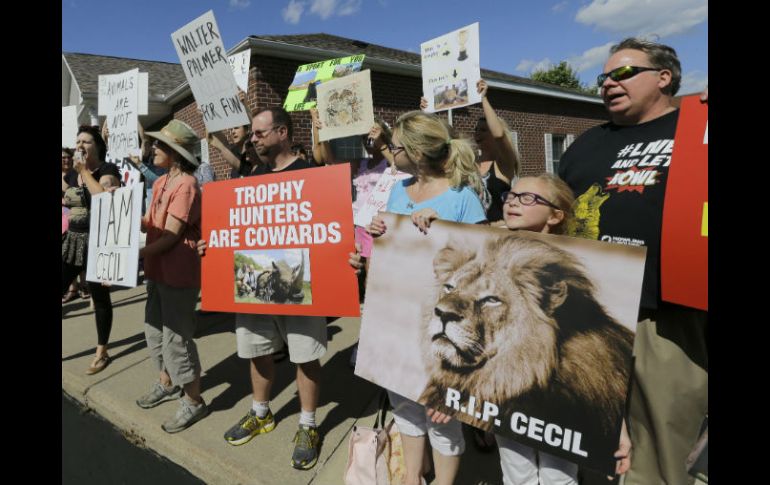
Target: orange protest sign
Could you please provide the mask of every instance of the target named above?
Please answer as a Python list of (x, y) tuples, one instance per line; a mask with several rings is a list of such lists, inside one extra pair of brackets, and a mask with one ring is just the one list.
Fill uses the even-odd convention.
[(700, 102), (697, 96), (689, 96), (682, 99), (668, 178), (664, 204), (661, 246), (661, 287), (663, 300), (708, 311), (708, 127), (708, 105)]
[(202, 310), (281, 315), (359, 316), (357, 277), (348, 263), (348, 253), (354, 251), (354, 238), (349, 164), (338, 165), (242, 178), (207, 184), (203, 196), (202, 234), (208, 245), (202, 264)]

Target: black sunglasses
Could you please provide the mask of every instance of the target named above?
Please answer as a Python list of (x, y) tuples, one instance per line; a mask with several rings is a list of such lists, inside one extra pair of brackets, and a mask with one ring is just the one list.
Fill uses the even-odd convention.
[(607, 78), (611, 78), (612, 80), (617, 82), (629, 79), (641, 72), (648, 71), (660, 71), (663, 69), (652, 67), (626, 66), (622, 66), (605, 73), (603, 73), (597, 76), (597, 86), (602, 87)]
[(561, 210), (560, 208), (546, 199), (539, 195), (534, 193), (528, 192), (517, 193), (513, 191), (506, 191), (501, 194), (502, 203), (512, 203), (517, 197), (521, 204), (527, 206), (532, 206), (538, 204), (545, 205), (557, 210)]

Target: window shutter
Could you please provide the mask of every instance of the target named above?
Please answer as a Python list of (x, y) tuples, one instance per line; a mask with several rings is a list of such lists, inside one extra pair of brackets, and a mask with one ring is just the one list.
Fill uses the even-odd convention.
[(545, 142), (545, 169), (547, 173), (553, 173), (553, 163), (552, 140), (552, 134), (546, 133), (544, 134)]

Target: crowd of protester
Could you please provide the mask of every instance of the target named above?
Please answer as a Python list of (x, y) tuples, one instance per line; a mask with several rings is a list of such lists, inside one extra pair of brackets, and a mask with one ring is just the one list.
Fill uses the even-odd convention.
[[(473, 134), (459, 133), (441, 116), (417, 110), (402, 114), (390, 123), (377, 117), (370, 131), (360, 137), (362, 158), (341, 159), (330, 142), (318, 142), (318, 129), (324, 127), (315, 110), (311, 110), (314, 145), (310, 151), (294, 141), (292, 119), (284, 109), (275, 107), (256, 109), (249, 124), (216, 133), (205, 133), (209, 146), (233, 169), (229, 177), (253, 177), (340, 163), (350, 163), (353, 207), (361, 207), (385, 172), (399, 177), (389, 195), (386, 211), (410, 216), (416, 230), (428, 233), (434, 220), (501, 226), (501, 230), (519, 230), (584, 237), (571, 222), (575, 200), (596, 184), (602, 185), (621, 146), (660, 139), (673, 139), (678, 113), (672, 101), (681, 81), (681, 69), (673, 48), (631, 37), (614, 46), (597, 82), (611, 121), (583, 133), (564, 154), (558, 175), (521, 176), (521, 158), (508, 127), (489, 102), (487, 82), (478, 81), (484, 116), (478, 119)], [(201, 263), (208, 245), (201, 235), (201, 193), (204, 184), (215, 179), (211, 167), (194, 154), (201, 140), (189, 125), (174, 119), (157, 132), (141, 132), (142, 156), (130, 159), (142, 175), (147, 194), (142, 221), (147, 243), (140, 251), (147, 288), (145, 331), (147, 346), (159, 376), (136, 402), (141, 408), (151, 408), (169, 400), (178, 400), (177, 412), (161, 425), (168, 433), (180, 432), (209, 414), (200, 390), (201, 364), (194, 338)], [(616, 458), (618, 474), (626, 474), (626, 483), (688, 483), (684, 462), (708, 410), (706, 366), (680, 349), (687, 347), (705, 348), (707, 313), (661, 301), (657, 270), (665, 171), (655, 190), (612, 195), (602, 214), (601, 229), (645, 240), (649, 249), (635, 345), (635, 368)], [(294, 365), (301, 411), (290, 464), (297, 469), (311, 469), (317, 462), (320, 439), (316, 414), (321, 388), (321, 358), (327, 350), (326, 318), (305, 316), (236, 314), (235, 325), (237, 356), (248, 361), (253, 403), (244, 416), (223, 433), (226, 443), (237, 447), (277, 426), (269, 404), (275, 375), (274, 353), (284, 350)], [(110, 287), (98, 283), (76, 284), (87, 264), (90, 206), (92, 196), (121, 185), (117, 165), (105, 162), (106, 139), (96, 126), (80, 128), (74, 150), (62, 147), (63, 238), (62, 243), (62, 305), (81, 295), (92, 299), (97, 330), (96, 354), (85, 373), (99, 373), (112, 361), (107, 351), (112, 321)], [(393, 413), (402, 437), (408, 485), (424, 484), (425, 446), (431, 445), (436, 484), (453, 484), (466, 446), (459, 421), (389, 390)], [(473, 440), (483, 449), (498, 445), (505, 484), (556, 483), (590, 483), (589, 474), (579, 474), (577, 465), (506, 438), (477, 431)], [(375, 216), (367, 227), (355, 226), (356, 249), (348, 262), (364, 281), (373, 240), (388, 231), (382, 218)], [(235, 286), (239, 296), (257, 295), (256, 268), (238, 263)], [(620, 217), (635, 224), (618, 229)]]

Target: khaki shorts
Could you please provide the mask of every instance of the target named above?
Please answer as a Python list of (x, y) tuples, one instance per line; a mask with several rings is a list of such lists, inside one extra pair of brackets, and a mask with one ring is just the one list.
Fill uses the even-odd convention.
[(289, 358), (291, 362), (300, 364), (317, 360), (325, 354), (327, 346), (327, 336), (326, 321), (325, 317), (309, 316), (236, 314), (235, 324), (238, 356), (242, 358), (253, 358), (271, 354), (288, 345)]

